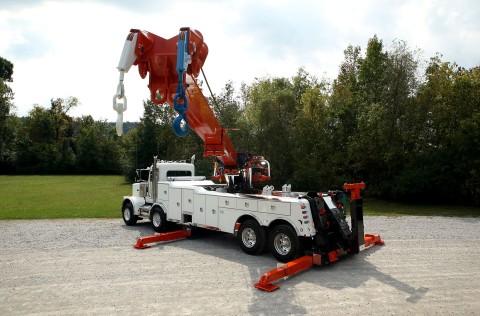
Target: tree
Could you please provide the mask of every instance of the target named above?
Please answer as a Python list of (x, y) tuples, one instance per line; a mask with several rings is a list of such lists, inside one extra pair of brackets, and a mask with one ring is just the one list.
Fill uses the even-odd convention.
[(298, 114), (298, 103), (295, 98), (292, 82), (285, 78), (266, 78), (258, 80), (252, 84), (248, 92), (247, 103), (245, 111), (248, 124), (252, 127), (252, 139), (254, 146), (251, 150), (256, 154), (265, 156), (272, 166), (272, 173), (273, 184), (280, 186), (286, 181), (291, 182), (293, 175), (294, 163), (291, 156), (291, 151), (293, 147), (293, 126)]
[(122, 171), (126, 179), (131, 180), (134, 175), (137, 168), (144, 168), (151, 165), (154, 155), (163, 160), (185, 160), (190, 159), (192, 155), (202, 157), (203, 147), (197, 135), (191, 131), (184, 137), (177, 137), (174, 132), (172, 127), (172, 123), (177, 113), (168, 104), (162, 105), (156, 105), (150, 100), (144, 102), (144, 114), (136, 128), (130, 132), (124, 141), (124, 150), (127, 156), (122, 163)]
[(381, 103), (387, 86), (386, 82), (387, 80), (387, 72), (388, 66), (387, 64), (388, 54), (383, 51), (383, 42), (375, 36), (368, 41), (365, 57), (359, 61), (358, 80), (358, 87), (364, 104)]
[[(368, 43), (364, 58), (360, 59), (358, 71), (358, 117), (356, 135), (354, 135), (355, 141), (350, 142), (348, 150), (348, 154), (351, 160), (355, 162), (354, 165), (358, 174), (361, 175), (362, 180), (368, 180), (373, 188), (381, 186), (383, 173), (386, 169), (383, 159), (382, 153), (385, 143), (383, 136), (386, 131), (385, 118), (385, 92), (387, 89), (387, 62), (388, 54), (383, 51), (383, 43), (376, 35), (368, 41)], [(360, 155), (361, 151), (366, 154)]]
[(356, 156), (350, 154), (350, 144), (356, 140), (358, 122), (362, 106), (360, 100), (360, 94), (358, 86), (358, 75), (361, 58), (361, 47), (349, 45), (344, 51), (344, 59), (339, 68), (339, 73), (336, 79), (333, 81), (331, 94), (328, 101), (331, 118), (330, 132), (334, 135), (335, 150), (331, 151), (330, 159), (336, 163), (338, 177), (343, 177), (344, 181), (356, 181), (363, 180), (358, 170)]
[(71, 97), (65, 100), (60, 98), (52, 99), (50, 109), (46, 109), (37, 105), (30, 111), (18, 141), (17, 163), (17, 168), (20, 172), (51, 173), (58, 173), (71, 172), (74, 168), (75, 164), (75, 160), (73, 132), (73, 118), (67, 115), (68, 110), (78, 104), (78, 99)]
[(11, 89), (6, 83), (13, 81), (12, 77), (13, 73), (13, 64), (9, 61), (1, 57), (0, 58), (0, 127), (3, 120), (9, 115), (12, 105), (11, 101), (13, 98), (13, 93)]
[(0, 173), (10, 172), (14, 169), (14, 165), (16, 153), (16, 148), (17, 134), (19, 130), (19, 119), (9, 113), (12, 107), (13, 93), (7, 82), (12, 82), (13, 68), (13, 64), (9, 61), (1, 57), (0, 58)]
[(114, 127), (106, 121), (96, 121), (90, 116), (84, 116), (76, 120), (76, 124), (79, 131), (75, 141), (76, 147), (76, 168), (80, 173), (95, 174), (115, 174), (121, 172), (120, 159), (122, 152), (120, 142), (115, 133)]
[(14, 172), (15, 168), (16, 161), (17, 155), (17, 145), (19, 140), (19, 136), (22, 127), (22, 123), (20, 119), (14, 115), (9, 115), (2, 122), (0, 126), (0, 174), (10, 173)]
[(13, 64), (9, 61), (1, 57), (0, 58), (0, 78), (5, 81), (10, 82), (14, 81), (13, 80), (12, 78), (13, 74)]
[(17, 163), (17, 169), (22, 172), (34, 173), (55, 173), (57, 170), (57, 164), (60, 158), (60, 154), (55, 142), (55, 125), (50, 111), (37, 105), (30, 111), (26, 120), (18, 146)]
[(66, 137), (71, 137), (73, 133), (73, 118), (67, 115), (69, 110), (77, 106), (80, 103), (76, 97), (70, 97), (66, 99), (59, 98), (55, 99), (51, 99), (51, 104), (50, 113), (51, 113), (55, 130), (55, 140), (57, 143)]
[[(353, 181), (369, 181), (370, 193), (386, 196), (395, 196), (395, 191), (392, 187), (394, 177), (403, 169), (412, 149), (412, 138), (410, 132), (410, 119), (407, 114), (414, 101), (414, 97), (418, 89), (418, 51), (410, 51), (404, 41), (394, 41), (390, 50), (384, 50), (383, 42), (375, 36), (369, 40), (365, 55), (362, 59), (356, 54), (360, 50), (346, 49), (346, 61), (341, 68), (332, 96), (332, 110), (336, 113), (335, 126), (346, 147), (346, 157), (347, 165), (344, 170), (349, 170)], [(348, 61), (355, 61), (356, 65), (351, 65)]]
[(437, 55), (431, 59), (425, 73), (425, 82), (419, 87), (415, 102), (415, 107), (410, 108), (408, 114), (412, 121), (410, 134), (415, 137), (414, 152), (408, 161), (408, 165), (403, 172), (398, 175), (395, 181), (397, 191), (401, 194), (402, 198), (411, 197), (426, 199), (435, 199), (441, 196), (442, 201), (480, 203), (479, 172), (478, 150), (476, 146), (478, 138), (478, 115), (480, 108), (480, 79), (478, 67), (467, 70), (453, 63), (441, 61), (441, 56)]
[(0, 79), (0, 124), (2, 124), (2, 121), (6, 119), (6, 118), (10, 113), (10, 111), (12, 107), (13, 106), (11, 102), (13, 99), (14, 94), (13, 93), (11, 89), (6, 83), (3, 79)]
[(300, 111), (294, 126), (294, 145), (291, 151), (294, 162), (293, 180), (292, 183), (296, 190), (326, 190), (334, 188), (343, 182), (338, 182), (338, 162), (333, 159), (336, 149), (336, 143), (334, 135), (332, 132), (332, 114), (328, 106), (329, 86), (325, 80), (318, 82), (316, 78), (309, 75), (305, 72), (301, 72), (293, 79), (294, 83), (299, 84), (304, 87), (300, 96)]
[(210, 104), (216, 117), (223, 129), (226, 129), (230, 139), (238, 152), (251, 152), (251, 129), (245, 118), (244, 105), (241, 104), (240, 97), (237, 97), (232, 81), (228, 81), (225, 85), (220, 94), (214, 97), (208, 98)]

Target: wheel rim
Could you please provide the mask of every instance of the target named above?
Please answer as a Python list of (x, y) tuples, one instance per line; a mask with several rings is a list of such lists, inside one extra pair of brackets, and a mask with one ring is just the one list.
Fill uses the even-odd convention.
[(159, 213), (154, 213), (152, 219), (153, 225), (156, 227), (160, 227), (162, 223), (161, 217)]
[(242, 232), (242, 241), (244, 245), (248, 248), (251, 248), (255, 246), (256, 242), (256, 235), (253, 229), (249, 228), (245, 228)]
[(131, 217), (131, 214), (129, 209), (127, 208), (125, 208), (123, 212), (124, 219), (127, 221), (130, 221)]
[(286, 255), (291, 251), (292, 247), (290, 238), (285, 234), (284, 233), (280, 233), (275, 236), (274, 241), (274, 247), (277, 253), (281, 254), (282, 255)]

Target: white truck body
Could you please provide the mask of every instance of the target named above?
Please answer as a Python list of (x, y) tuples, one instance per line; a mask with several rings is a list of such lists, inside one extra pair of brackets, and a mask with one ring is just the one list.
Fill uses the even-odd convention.
[[(182, 162), (157, 162), (158, 178), (156, 185), (156, 199), (151, 185), (153, 176), (151, 171), (148, 181), (133, 183), (132, 188), (132, 196), (124, 196), (124, 204), (128, 201), (132, 202), (134, 215), (144, 218), (150, 218), (150, 212), (154, 206), (159, 206), (165, 214), (168, 221), (180, 224), (200, 227), (230, 233), (235, 233), (236, 225), (242, 217), (250, 217), (254, 219), (262, 226), (269, 227), (272, 223), (285, 222), (291, 225), (295, 230), (298, 236), (303, 236), (307, 237), (314, 236), (316, 231), (314, 226), (308, 201), (297, 197), (286, 196), (230, 193), (226, 193), (226, 185), (220, 185), (201, 177), (194, 177), (194, 164)], [(330, 202), (334, 208), (333, 202), (329, 197), (325, 197), (326, 203)], [(285, 192), (289, 196), (292, 192)]]
[(290, 192), (290, 185), (284, 185), (281, 191), (273, 191), (273, 187), (266, 186), (261, 194), (232, 193), (231, 189), (236, 180), (235, 175), (228, 179), (233, 183), (217, 184), (202, 177), (195, 177), (194, 164), (183, 162), (157, 162), (156, 157), (151, 167), (140, 171), (139, 176), (140, 180), (132, 185), (132, 196), (125, 196), (122, 205), (123, 219), (127, 225), (135, 225), (138, 219), (149, 219), (155, 231), (164, 232), (168, 223), (174, 223), (186, 226), (197, 227), (234, 234), (244, 252), (253, 255), (259, 254), (268, 247), (274, 257), (283, 262), (291, 261), (307, 251), (318, 253), (324, 260), (341, 248), (347, 251), (357, 251), (355, 236), (363, 236), (363, 222), (360, 200), (357, 215), (352, 217), (352, 223), (356, 222), (353, 233), (349, 227), (343, 209), (345, 204), (343, 191), (332, 191), (328, 193), (311, 192), (305, 193)]

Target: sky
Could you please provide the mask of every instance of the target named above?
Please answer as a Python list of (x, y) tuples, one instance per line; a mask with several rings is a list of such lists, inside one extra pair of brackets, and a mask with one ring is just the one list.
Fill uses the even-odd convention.
[[(126, 37), (131, 29), (145, 30), (165, 38), (177, 36), (180, 28), (187, 26), (200, 31), (210, 51), (203, 68), (213, 92), (218, 95), (229, 80), (237, 87), (242, 83), (251, 84), (256, 78), (273, 77), (293, 77), (301, 66), (310, 74), (320, 78), (335, 79), (343, 58), (343, 52), (349, 45), (360, 46), (364, 52), (369, 39), (376, 35), (388, 47), (395, 40), (404, 40), (410, 49), (421, 49), (424, 61), (441, 52), (442, 59), (469, 68), (480, 65), (480, 0), (455, 1), (451, 0), (424, 1), (414, 0), (383, 1), (379, 0), (350, 1), (296, 0), (235, 0), (229, 1), (201, 0), (169, 1), (125, 0), (0, 0), (0, 56), (14, 63), (13, 81), (10, 85), (14, 93), (15, 114), (25, 117), (35, 104), (49, 108), (51, 99), (77, 97), (81, 103), (68, 113), (74, 117), (89, 115), (98, 120), (116, 121), (116, 113), (112, 108), (112, 99), (117, 87), (119, 74), (117, 67)], [(135, 66), (125, 76), (125, 92), (129, 106), (124, 115), (124, 121), (137, 121), (143, 114), (143, 101), (149, 97), (148, 80), (140, 78)]]

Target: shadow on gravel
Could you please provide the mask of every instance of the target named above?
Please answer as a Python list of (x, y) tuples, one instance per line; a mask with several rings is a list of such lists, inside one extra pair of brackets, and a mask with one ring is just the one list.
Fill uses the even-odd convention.
[(378, 270), (377, 267), (366, 259), (369, 255), (381, 250), (383, 246), (375, 246), (365, 250), (356, 255), (343, 257), (337, 262), (329, 266), (321, 267), (317, 267), (319, 271), (325, 274), (323, 282), (318, 282), (323, 286), (334, 289), (345, 288), (357, 288), (370, 279), (375, 279), (380, 282), (392, 287), (409, 295), (406, 299), (407, 302), (416, 303), (425, 296), (429, 289), (422, 287), (417, 289), (410, 285), (395, 278), (390, 275)]
[[(369, 255), (380, 250), (382, 246), (377, 246), (367, 249), (356, 255), (342, 257), (339, 261), (327, 266), (316, 266), (291, 278), (278, 281), (280, 289), (270, 293), (255, 289), (253, 286), (265, 272), (277, 267), (278, 263), (269, 252), (256, 256), (246, 255), (239, 247), (235, 236), (225, 233), (196, 228), (192, 229), (192, 237), (187, 240), (168, 243), (172, 246), (233, 262), (247, 267), (249, 275), (246, 281), (246, 286), (252, 289), (253, 296), (249, 308), (249, 313), (253, 315), (278, 314), (307, 314), (308, 312), (303, 306), (296, 304), (296, 285), (304, 282), (313, 284), (333, 290), (340, 290), (346, 288), (358, 288), (372, 278), (408, 295), (406, 302), (415, 303), (422, 299), (429, 289), (421, 287), (417, 289), (383, 272), (378, 270), (376, 266), (366, 260)], [(135, 226), (122, 225), (123, 229), (139, 231), (139, 237), (155, 234), (149, 222), (140, 222)], [(322, 301), (328, 302), (328, 296), (322, 296), (321, 292), (312, 293), (312, 299), (317, 300), (320, 307)], [(158, 243), (151, 248), (160, 250), (164, 247)], [(136, 240), (131, 240), (133, 245)], [(174, 226), (169, 230), (175, 230)]]
[[(267, 310), (274, 310), (280, 313), (291, 314), (305, 314), (308, 312), (301, 306), (296, 305), (291, 301), (295, 296), (295, 291), (296, 285), (305, 282), (338, 291), (345, 288), (358, 288), (372, 278), (408, 295), (406, 301), (410, 303), (416, 303), (423, 298), (428, 291), (428, 288), (421, 287), (417, 289), (412, 286), (378, 270), (376, 266), (365, 259), (375, 251), (379, 251), (382, 247), (376, 246), (355, 255), (342, 257), (339, 261), (327, 266), (314, 266), (314, 267), (286, 280), (280, 280), (277, 284), (281, 287), (279, 290), (269, 293), (261, 291), (254, 291), (254, 297), (251, 302), (249, 312), (255, 315), (264, 315)], [(312, 299), (319, 302), (318, 306), (322, 306), (322, 301), (329, 305), (329, 297), (318, 291), (312, 293)], [(263, 273), (275, 267), (276, 261), (273, 259), (268, 261), (272, 262), (260, 275), (249, 269), (252, 279), (256, 281)], [(284, 306), (284, 299), (287, 299), (288, 304)]]
[[(151, 222), (146, 222), (140, 221), (134, 226), (128, 226), (126, 225), (122, 222), (120, 225), (121, 228), (128, 231), (137, 231), (139, 232), (141, 237), (151, 235), (153, 235), (155, 232), (152, 227), (150, 223)], [(131, 242), (134, 243), (135, 241)]]
[[(167, 242), (170, 246), (203, 254), (240, 264), (248, 268), (248, 274), (245, 285), (253, 294), (249, 309), (249, 313), (253, 315), (282, 314), (307, 314), (307, 310), (302, 306), (294, 303), (295, 295), (291, 292), (295, 290), (292, 286), (283, 288), (278, 291), (270, 293), (265, 292), (255, 289), (254, 285), (263, 274), (277, 266), (277, 261), (267, 252), (257, 256), (251, 256), (246, 254), (241, 250), (235, 237), (231, 234), (196, 228), (192, 228), (192, 236), (187, 240), (182, 240), (171, 242)], [(139, 222), (134, 226), (128, 226), (121, 224), (122, 228), (131, 231), (138, 231), (140, 237), (156, 234), (149, 222)], [(161, 251), (163, 247), (162, 243), (152, 245), (152, 250), (156, 249)], [(171, 227), (168, 231), (178, 229), (178, 227)], [(137, 241), (132, 239), (132, 246)]]

